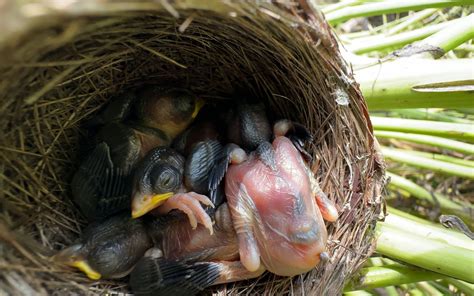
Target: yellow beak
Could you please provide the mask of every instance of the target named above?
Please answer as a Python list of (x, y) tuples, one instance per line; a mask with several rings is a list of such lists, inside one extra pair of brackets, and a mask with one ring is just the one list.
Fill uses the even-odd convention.
[(195, 108), (193, 113), (192, 116), (193, 120), (196, 117), (201, 109), (205, 104), (205, 100), (201, 99), (202, 98), (197, 98), (195, 105)]
[(175, 194), (172, 192), (166, 192), (168, 193), (159, 194), (155, 195), (150, 198), (146, 198), (147, 196), (143, 197), (145, 198), (140, 198), (140, 201), (136, 203), (132, 204), (132, 218), (137, 218), (142, 216), (154, 209), (160, 205), (166, 200)]
[(92, 269), (89, 264), (85, 261), (81, 260), (77, 260), (70, 263), (69, 264), (70, 266), (75, 267), (82, 271), (83, 272), (87, 275), (87, 277), (93, 280), (98, 280), (101, 278), (101, 274)]

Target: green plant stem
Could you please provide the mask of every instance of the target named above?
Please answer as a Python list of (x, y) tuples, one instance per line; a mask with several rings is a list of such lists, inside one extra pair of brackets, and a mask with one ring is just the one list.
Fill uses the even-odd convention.
[[(427, 220), (410, 214), (400, 210), (398, 210), (392, 207), (388, 206), (387, 208), (389, 213), (391, 213), (399, 217), (405, 218), (405, 219), (413, 221), (419, 224), (422, 224), (430, 226), (437, 227), (437, 229), (441, 229), (432, 222)], [(390, 260), (392, 259), (385, 258), (384, 256), (384, 261), (386, 260)]]
[(419, 289), (423, 291), (426, 296), (443, 296), (443, 294), (430, 284), (427, 282), (419, 282), (415, 284)]
[(373, 294), (363, 290), (360, 290), (356, 291), (352, 291), (344, 292), (343, 295), (348, 296), (372, 296)]
[(386, 225), (402, 230), (408, 234), (422, 237), (426, 236), (428, 239), (437, 241), (455, 247), (462, 248), (468, 250), (472, 250), (474, 246), (471, 240), (461, 233), (456, 231), (444, 228), (440, 224), (435, 224), (425, 220), (421, 223), (415, 219), (421, 219), (409, 214), (399, 215), (400, 211), (388, 206), (389, 215), (385, 219)]
[(407, 291), (408, 293), (408, 295), (413, 296), (427, 296), (423, 293), (424, 292), (416, 288), (412, 288)]
[(397, 262), (391, 259), (383, 257), (383, 259), (382, 260), (385, 265), (389, 265), (396, 264)]
[(411, 150), (403, 150), (410, 154), (416, 155), (431, 159), (438, 160), (445, 162), (447, 162), (464, 166), (473, 168), (474, 170), (474, 161), (464, 159), (441, 154), (426, 152)]
[(474, 89), (474, 73), (472, 69), (472, 59), (439, 60), (404, 58), (379, 64), (373, 63), (366, 67), (355, 70), (355, 77), (367, 102), (370, 111), (381, 110), (407, 108), (473, 108), (472, 90)]
[(446, 287), (440, 283), (436, 282), (431, 282), (429, 283), (444, 295), (451, 295), (453, 294), (452, 291), (448, 290), (450, 289)]
[(375, 130), (374, 134), (378, 137), (391, 139), (392, 138), (411, 142), (421, 144), (447, 149), (467, 154), (469, 155), (474, 154), (474, 145), (454, 140), (452, 140), (440, 137), (425, 135), (414, 134), (398, 132), (387, 131), (379, 130)]
[(470, 205), (462, 205), (452, 201), (447, 197), (440, 194), (434, 193), (432, 194), (422, 187), (413, 182), (391, 172), (387, 172), (386, 175), (390, 177), (389, 187), (396, 190), (400, 188), (410, 193), (411, 196), (424, 200), (435, 206), (439, 206), (443, 214), (453, 214), (458, 216), (467, 223), (471, 225), (474, 213), (474, 208)]
[(354, 39), (353, 42), (347, 45), (348, 49), (352, 52), (358, 54), (362, 54), (377, 50), (379, 51), (388, 50), (399, 48), (405, 45), (425, 38), (437, 32), (450, 25), (459, 22), (457, 20), (450, 21), (428, 26), (394, 35), (389, 36), (385, 36), (381, 33), (380, 36), (374, 36), (363, 38), (358, 39)]
[(326, 18), (330, 24), (335, 24), (357, 17), (364, 17), (392, 13), (396, 13), (414, 10), (419, 10), (429, 8), (438, 8), (465, 5), (470, 5), (474, 4), (474, 1), (470, 0), (419, 0), (415, 1), (386, 1), (375, 3), (370, 3), (357, 6), (352, 6), (343, 8), (326, 14)]
[[(376, 229), (378, 237), (376, 251), (384, 255), (428, 270), (470, 282), (474, 282), (474, 275), (472, 268), (474, 261), (473, 251), (451, 245), (429, 238), (432, 232), (429, 228), (423, 235), (415, 235), (411, 233), (407, 233), (405, 228), (400, 228), (396, 225), (390, 225), (385, 222), (378, 222)], [(424, 224), (416, 226), (422, 228)]]
[(380, 266), (384, 265), (384, 264), (381, 257), (372, 257), (368, 259), (367, 262), (370, 266)]
[[(474, 38), (474, 14), (469, 15), (460, 19), (455, 23), (449, 24), (448, 26), (420, 42), (420, 45), (427, 45), (435, 47), (442, 49), (445, 53), (456, 48), (458, 46), (469, 40)], [(438, 58), (445, 54), (433, 54), (427, 53), (423, 56), (427, 56), (437, 58)]]
[(470, 53), (474, 52), (474, 45), (470, 44), (461, 44), (461, 45), (455, 48), (454, 50), (459, 51), (470, 52)]
[(386, 296), (399, 296), (399, 294), (396, 288), (397, 287), (391, 286), (387, 286), (389, 287), (385, 287), (385, 291), (384, 291)]
[(408, 16), (404, 16), (406, 17), (399, 18), (387, 23), (382, 24), (374, 28), (370, 28), (369, 30), (356, 32), (348, 33), (340, 35), (349, 40), (354, 40), (354, 39), (366, 37), (373, 36), (382, 32), (386, 31), (395, 26), (405, 21), (410, 17)]
[(430, 16), (439, 10), (437, 9), (426, 9), (415, 13), (409, 17), (409, 18), (387, 31), (386, 35), (392, 35), (400, 32), (412, 25)]
[(436, 109), (423, 109), (393, 109), (387, 112), (377, 111), (371, 112), (371, 115), (375, 116), (379, 113), (385, 114), (383, 116), (403, 118), (413, 119), (428, 120), (432, 120), (448, 122), (461, 123), (471, 123), (471, 121), (467, 119), (457, 116), (453, 116), (453, 111), (449, 111), (437, 112)]
[(445, 278), (446, 276), (433, 272), (414, 267), (410, 267), (402, 264), (394, 264), (392, 265), (378, 266), (374, 267), (362, 268), (344, 289), (348, 291), (353, 290), (362, 290), (377, 288), (379, 287), (392, 286), (409, 283), (413, 283), (421, 281), (441, 279)]
[(450, 123), (442, 122), (418, 120), (406, 119), (392, 118), (378, 117), (372, 116), (371, 120), (373, 127), (377, 130), (394, 131), (410, 133), (432, 135), (442, 137), (459, 139), (472, 142), (474, 139), (474, 132), (473, 125), (471, 124)]
[(343, 8), (348, 7), (362, 3), (364, 3), (360, 0), (344, 0), (346, 1), (341, 1), (337, 3), (332, 4), (322, 7), (321, 10), (324, 14), (328, 14), (329, 13)]
[(445, 277), (444, 282), (455, 287), (460, 291), (466, 294), (467, 295), (474, 295), (474, 285), (463, 281), (450, 278), (446, 278)]
[(397, 149), (382, 147), (382, 152), (385, 158), (401, 163), (410, 165), (416, 167), (430, 170), (436, 172), (454, 176), (457, 176), (470, 179), (474, 179), (474, 170), (466, 166), (459, 165), (431, 159), (420, 156), (410, 154), (401, 149)]

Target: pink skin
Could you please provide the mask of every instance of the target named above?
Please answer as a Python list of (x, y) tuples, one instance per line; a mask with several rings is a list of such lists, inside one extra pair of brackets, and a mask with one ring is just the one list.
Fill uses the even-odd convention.
[(198, 223), (202, 224), (208, 230), (211, 235), (213, 234), (213, 228), (212, 221), (208, 214), (204, 210), (200, 203), (205, 205), (214, 207), (213, 203), (209, 199), (208, 197), (194, 192), (185, 192), (181, 193), (177, 193), (165, 201), (162, 205), (158, 207), (156, 211), (161, 214), (166, 214), (172, 210), (177, 209), (183, 211), (188, 217), (192, 229), (196, 229)]
[(239, 257), (237, 244), (237, 240), (228, 208), (226, 204), (222, 204), (217, 210), (214, 216), (215, 220), (214, 228), (216, 230), (212, 236), (204, 225), (198, 225), (194, 230), (190, 225), (186, 218), (182, 218), (178, 221), (174, 221), (157, 230), (162, 233), (159, 247), (163, 253), (164, 258), (175, 260), (185, 260), (191, 258), (197, 258), (201, 261), (238, 261)]
[(230, 165), (226, 175), (226, 193), (235, 229), (238, 237), (240, 258), (244, 266), (250, 271), (256, 271), (263, 265), (267, 270), (278, 275), (291, 276), (306, 272), (314, 268), (320, 262), (320, 254), (325, 251), (327, 236), (326, 228), (316, 200), (322, 199), (326, 215), (334, 221), (337, 217), (337, 212), (334, 207), (325, 196), (319, 197), (320, 189), (299, 153), (287, 137), (277, 137), (272, 144), (275, 151), (276, 171), (267, 166), (255, 155), (244, 161), (234, 161), (241, 163)]

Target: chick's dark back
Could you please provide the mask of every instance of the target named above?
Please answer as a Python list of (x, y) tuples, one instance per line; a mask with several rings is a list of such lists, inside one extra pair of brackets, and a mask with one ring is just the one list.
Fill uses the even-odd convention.
[(110, 278), (120, 277), (131, 269), (134, 265), (152, 245), (152, 242), (146, 231), (142, 220), (138, 219), (131, 219), (129, 213), (123, 213), (112, 217), (100, 223), (91, 224), (84, 232), (82, 239), (87, 259), (92, 268), (100, 272), (103, 277)]

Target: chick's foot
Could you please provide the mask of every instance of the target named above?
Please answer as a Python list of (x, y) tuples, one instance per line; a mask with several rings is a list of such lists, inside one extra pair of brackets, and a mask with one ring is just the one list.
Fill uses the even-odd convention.
[(201, 204), (206, 206), (215, 207), (211, 201), (207, 196), (203, 195), (193, 192), (188, 192), (186, 193), (178, 193), (169, 198), (165, 203), (158, 208), (159, 213), (165, 214), (175, 209), (183, 211), (188, 217), (191, 225), (194, 230), (199, 222), (201, 224), (206, 228), (207, 228), (212, 236), (213, 232), (213, 226), (212, 221), (210, 217), (205, 210)]

